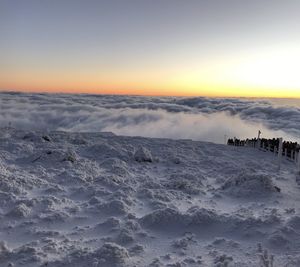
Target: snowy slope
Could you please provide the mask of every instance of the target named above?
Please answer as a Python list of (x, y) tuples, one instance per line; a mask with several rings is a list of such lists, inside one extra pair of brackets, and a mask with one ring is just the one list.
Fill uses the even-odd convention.
[(232, 147), (188, 140), (174, 140), (116, 136), (110, 133), (27, 132), (6, 128), (0, 131), (0, 266), (100, 266), (272, 266), (261, 263), (265, 248), (274, 256), (274, 266), (300, 266), (300, 188), (297, 182), (298, 175), (292, 162), (284, 160), (281, 170), (277, 171), (275, 155), (245, 147)]

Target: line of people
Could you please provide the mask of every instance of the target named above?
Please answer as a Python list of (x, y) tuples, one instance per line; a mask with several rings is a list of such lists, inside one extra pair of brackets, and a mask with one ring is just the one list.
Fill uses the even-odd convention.
[[(259, 143), (257, 138), (255, 138), (243, 140), (236, 138), (231, 138), (227, 140), (227, 145), (236, 146), (250, 146), (257, 147), (260, 143), (260, 148), (261, 148), (272, 151), (273, 152), (277, 152), (279, 149), (279, 138), (275, 138), (271, 139), (261, 138)], [(299, 153), (300, 151), (300, 146), (297, 142), (285, 141), (284, 141), (282, 145), (282, 152), (286, 157), (293, 158), (295, 157), (295, 153)]]
[(235, 138), (233, 139), (228, 139), (227, 144), (227, 145), (238, 146), (245, 146), (246, 144), (246, 140), (242, 140)]

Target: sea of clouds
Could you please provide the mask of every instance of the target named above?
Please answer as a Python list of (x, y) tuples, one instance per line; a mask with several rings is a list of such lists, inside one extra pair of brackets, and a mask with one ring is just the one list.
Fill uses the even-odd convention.
[(244, 138), (257, 136), (257, 131), (261, 129), (263, 137), (283, 137), (290, 140), (300, 141), (300, 102), (295, 101), (264, 99), (215, 98), (197, 97), (188, 98), (172, 97), (151, 97), (108, 95), (64, 94), (38, 94), (3, 92), (0, 95), (0, 123), (1, 127), (11, 126), (15, 128), (48, 131), (54, 130), (91, 132), (100, 131), (109, 131), (119, 135), (142, 136), (151, 137), (200, 140), (220, 143), (224, 142), (225, 137), (231, 137)]

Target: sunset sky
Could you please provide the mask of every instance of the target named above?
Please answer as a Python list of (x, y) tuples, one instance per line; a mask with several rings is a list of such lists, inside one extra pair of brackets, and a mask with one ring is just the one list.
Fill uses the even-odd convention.
[(0, 0), (0, 90), (55, 92), (164, 95), (235, 96), (280, 97), (300, 97), (300, 0), (253, 0), (249, 1), (235, 0), (73, 0)]

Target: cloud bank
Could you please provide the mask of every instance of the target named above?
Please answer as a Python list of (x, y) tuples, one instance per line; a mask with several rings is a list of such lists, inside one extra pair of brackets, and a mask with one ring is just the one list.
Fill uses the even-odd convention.
[(239, 138), (255, 137), (259, 128), (265, 137), (277, 137), (282, 136), (286, 139), (300, 140), (300, 105), (281, 105), (270, 100), (257, 100), (197, 97), (193, 98), (161, 97), (120, 96), (102, 95), (79, 95), (57, 94), (40, 94), (8, 93), (0, 93), (0, 122), (2, 127), (10, 125), (16, 128), (45, 130), (82, 131), (88, 132), (103, 131), (110, 131), (120, 135), (143, 136), (165, 138), (201, 140), (223, 143), (225, 135), (229, 137), (235, 136)]

